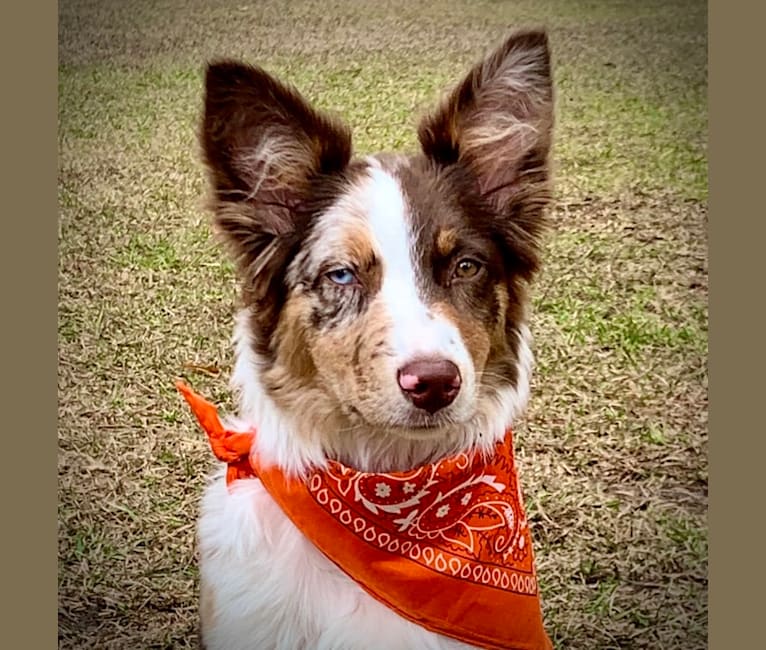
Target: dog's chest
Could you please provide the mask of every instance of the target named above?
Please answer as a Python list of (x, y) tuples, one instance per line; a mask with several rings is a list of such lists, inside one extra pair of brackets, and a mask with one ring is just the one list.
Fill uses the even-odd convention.
[(401, 648), (448, 649), (469, 648), (464, 644), (432, 633), (402, 618), (371, 597), (315, 548), (286, 517), (257, 480), (239, 481), (228, 490), (221, 476), (206, 491), (199, 526), (203, 640), (208, 648), (274, 648), (379, 649)]

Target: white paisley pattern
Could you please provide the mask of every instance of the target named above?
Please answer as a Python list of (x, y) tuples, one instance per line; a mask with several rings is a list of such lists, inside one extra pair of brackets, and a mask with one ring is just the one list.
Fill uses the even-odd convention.
[(519, 593), (537, 594), (537, 587), (529, 541), (529, 533), (516, 477), (510, 437), (488, 461), (464, 454), (408, 472), (390, 473), (363, 473), (333, 462), (327, 471), (314, 473), (308, 482), (309, 491), (318, 504), (344, 526), (366, 542), (386, 552), (404, 556), (432, 570), (465, 580)]

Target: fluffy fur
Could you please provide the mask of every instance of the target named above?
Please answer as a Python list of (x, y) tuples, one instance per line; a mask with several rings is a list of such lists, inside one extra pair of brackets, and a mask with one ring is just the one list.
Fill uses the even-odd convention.
[[(489, 450), (527, 403), (531, 365), (527, 286), (539, 266), (540, 241), (549, 194), (548, 160), (553, 122), (553, 98), (547, 39), (543, 31), (517, 32), (477, 66), (418, 127), (422, 152), (414, 156), (384, 155), (353, 159), (350, 130), (338, 120), (312, 109), (301, 96), (260, 69), (227, 60), (209, 66), (201, 138), (212, 187), (215, 225), (237, 260), (244, 305), (236, 321), (234, 386), (241, 401), (234, 427), (256, 427), (258, 455), (299, 476), (333, 458), (367, 471), (403, 470), (464, 449)], [(460, 648), (466, 645), (416, 626), (374, 600), (312, 546), (288, 520), (255, 479), (238, 481), (228, 488), (219, 473), (206, 490), (199, 525), (202, 637), (207, 649), (270, 648), (291, 649)], [(423, 409), (402, 377), (415, 362), (450, 362), (457, 372), (449, 398), (437, 396), (436, 408)], [(415, 386), (437, 386), (436, 379), (424, 375)]]

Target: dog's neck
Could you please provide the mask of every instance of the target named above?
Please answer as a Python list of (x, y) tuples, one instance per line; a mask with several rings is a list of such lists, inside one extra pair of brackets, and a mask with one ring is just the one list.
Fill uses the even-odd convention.
[(288, 413), (277, 406), (264, 389), (260, 377), (260, 363), (253, 346), (246, 313), (242, 312), (238, 316), (234, 339), (235, 347), (235, 362), (231, 383), (239, 398), (239, 418), (230, 418), (232, 428), (253, 428), (257, 431), (255, 452), (265, 461), (276, 463), (286, 473), (305, 476), (313, 467), (324, 467), (330, 458), (361, 471), (377, 472), (406, 471), (459, 452), (474, 449), (480, 452), (490, 452), (526, 405), (532, 361), (528, 329), (523, 327), (519, 342), (518, 386), (480, 397), (475, 416), (465, 423), (435, 431), (427, 438), (410, 437), (351, 421), (334, 409), (327, 409), (320, 418), (307, 418), (300, 408)]

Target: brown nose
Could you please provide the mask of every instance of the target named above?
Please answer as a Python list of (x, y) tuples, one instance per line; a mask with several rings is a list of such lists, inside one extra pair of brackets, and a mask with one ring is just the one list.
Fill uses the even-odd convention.
[(403, 393), (418, 408), (423, 409), (432, 414), (452, 403), (459, 391), (461, 383), (459, 371), (455, 364), (446, 360), (425, 359), (411, 362), (402, 367), (398, 373), (398, 382)]

